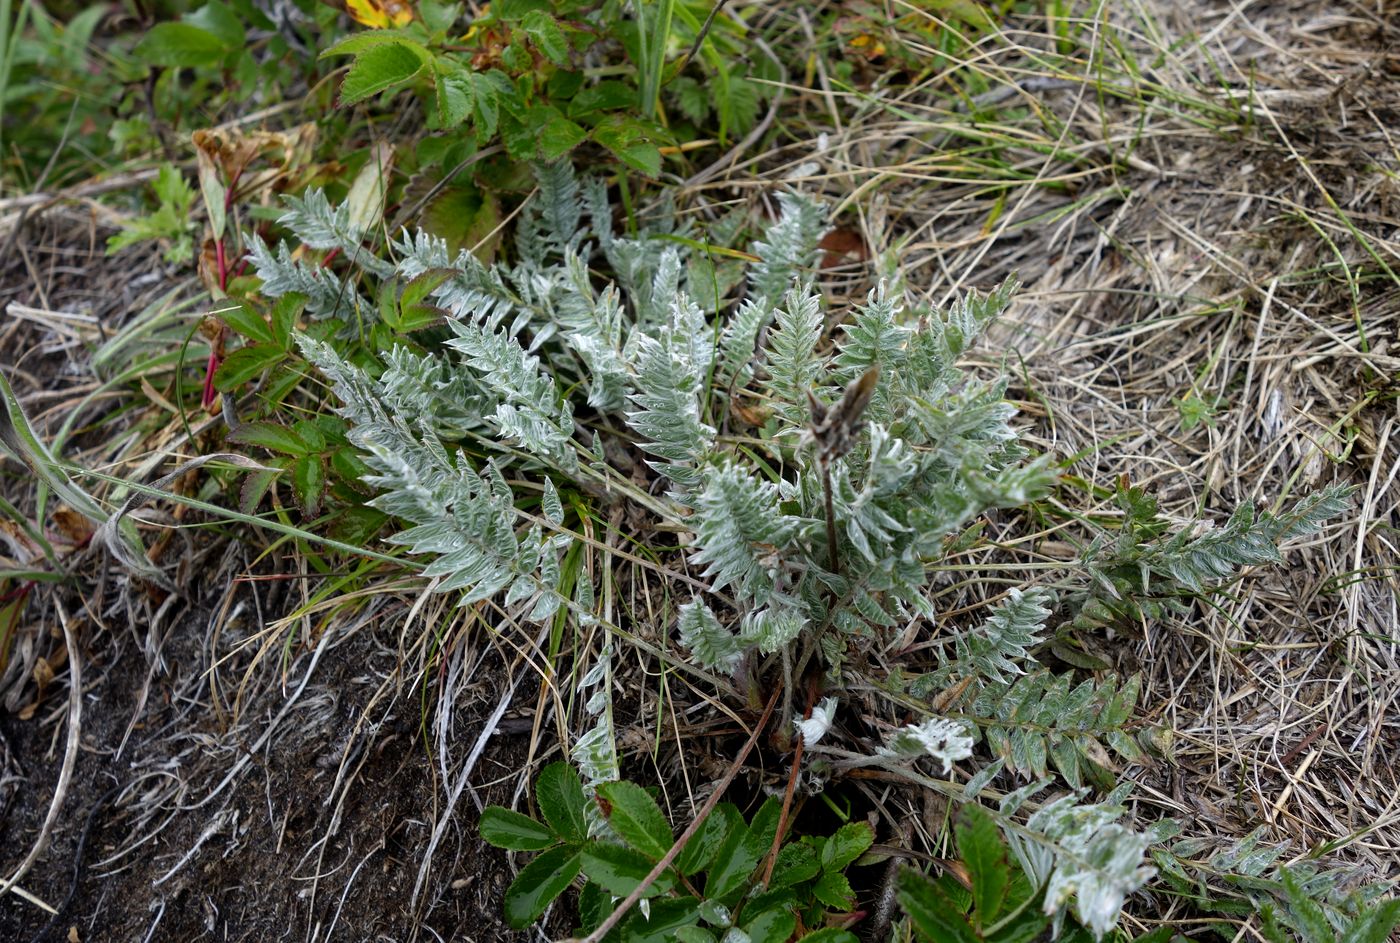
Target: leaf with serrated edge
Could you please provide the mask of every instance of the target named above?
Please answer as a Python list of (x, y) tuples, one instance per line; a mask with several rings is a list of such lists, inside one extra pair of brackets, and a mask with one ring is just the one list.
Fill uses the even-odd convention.
[(561, 846), (544, 852), (523, 868), (506, 892), (504, 902), (507, 921), (513, 929), (523, 930), (538, 919), (553, 900), (569, 886), (582, 867), (582, 858), (579, 850), (566, 846)]
[(479, 828), (482, 839), (495, 847), (518, 851), (529, 851), (542, 850), (555, 843), (555, 838), (548, 827), (520, 813), (498, 806), (488, 806), (481, 814)]
[[(624, 846), (603, 842), (593, 842), (583, 848), (583, 866), (590, 880), (600, 885), (611, 894), (621, 897), (631, 894), (652, 870), (654, 863), (644, 855)], [(674, 885), (674, 873), (665, 870), (646, 890), (645, 897), (652, 897), (669, 892)]]
[(577, 773), (568, 763), (557, 762), (544, 767), (536, 781), (536, 801), (545, 820), (556, 835), (565, 842), (576, 843), (586, 840), (588, 834), (585, 813), (587, 801), (584, 795), (581, 781)]
[(983, 928), (994, 922), (1000, 913), (1005, 902), (1011, 875), (1006, 849), (1002, 841), (999, 828), (989, 814), (978, 805), (969, 804), (964, 806), (955, 827), (955, 835), (958, 852), (970, 875), (972, 892), (975, 905), (975, 921)]
[(671, 829), (659, 807), (643, 788), (626, 780), (598, 785), (598, 794), (610, 807), (607, 812), (608, 822), (622, 839), (631, 847), (656, 861), (669, 851), (673, 841)]

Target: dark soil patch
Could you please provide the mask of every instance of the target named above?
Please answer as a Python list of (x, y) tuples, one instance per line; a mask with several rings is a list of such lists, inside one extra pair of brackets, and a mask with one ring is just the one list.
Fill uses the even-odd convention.
[[(440, 848), (417, 915), (409, 907), (419, 865), (432, 832), (436, 784), (421, 740), (415, 699), (402, 699), (368, 731), (355, 732), (378, 679), (364, 671), (379, 649), (369, 628), (328, 652), (282, 724), (287, 731), (257, 753), (247, 752), (280, 705), (275, 684), (244, 710), (250, 722), (231, 731), (205, 703), (188, 703), (193, 684), (206, 666), (200, 629), (205, 614), (191, 611), (162, 654), (169, 673), (155, 681), (139, 729), (120, 758), (115, 755), (147, 674), (144, 660), (132, 646), (103, 637), (85, 656), (88, 672), (104, 676), (87, 690), (80, 760), (50, 850), (21, 885), (54, 906), (74, 895), (61, 922), (44, 935), (45, 914), (11, 896), (0, 907), (0, 940), (65, 939), (71, 926), (82, 941), (175, 940), (408, 940), (425, 927), (447, 940), (512, 939), (499, 917), (501, 896), (512, 872), (504, 854), (482, 846), (473, 833), (474, 808), (464, 799)], [(7, 874), (36, 838), (57, 778), (62, 739), (40, 715), (63, 715), (64, 694), (54, 694), (32, 721), (0, 715), (0, 730), (24, 781), (0, 824)], [(484, 780), (522, 765), (525, 739), (504, 734), (495, 738), (479, 765)], [(346, 752), (356, 779), (335, 804), (326, 801)], [(310, 661), (309, 651), (294, 659), (287, 690), (295, 690)], [(82, 879), (72, 888), (78, 845), (90, 821)], [(480, 791), (483, 802), (510, 802), (509, 783)], [(459, 721), (465, 736), (481, 728), (483, 713), (464, 713)], [(249, 760), (232, 784), (215, 791), (241, 755)]]
[[(479, 843), (470, 791), (448, 809), (441, 765), (424, 742), (425, 721), (441, 698), (453, 703), (448, 752), (466, 754), (507, 689), (508, 669), (488, 643), (468, 638), (450, 655), (473, 665), (467, 680), (443, 695), (433, 670), (426, 688), (397, 647), (405, 605), (389, 594), (377, 596), (354, 618), (282, 632), (267, 626), (305, 600), (283, 576), (298, 571), (290, 557), (263, 554), (258, 535), (198, 529), (197, 514), (181, 518), (168, 506), (151, 510), (160, 528), (142, 528), (148, 546), (167, 541), (160, 559), (178, 592), (134, 584), (98, 553), (71, 540), (61, 561), (65, 584), (28, 584), (28, 602), (0, 660), (0, 881), (13, 873), (37, 839), (57, 785), (65, 751), (71, 664), (60, 627), (59, 603), (79, 641), (83, 682), (81, 748), (48, 848), (18, 886), (62, 912), (56, 919), (12, 893), (0, 896), (0, 941), (374, 941), (515, 939), (501, 919), (501, 899), (515, 869), (506, 855)], [(31, 218), (0, 260), (0, 303), (16, 302), (36, 313), (0, 324), (0, 362), (41, 436), (50, 441), (75, 408), (81, 413), (62, 454), (92, 468), (155, 448), (168, 417), (127, 410), (122, 399), (84, 399), (96, 386), (88, 352), (149, 311), (173, 284), (154, 250), (104, 256), (105, 230), (85, 211), (62, 207)], [(482, 803), (513, 803), (517, 772), (526, 764), (531, 724), (507, 719), (490, 739), (470, 778)], [(22, 465), (0, 460), (0, 491), (25, 513), (35, 514), (33, 478)], [(415, 885), (437, 823), (445, 825), (415, 902)], [(188, 331), (200, 315), (194, 309), (166, 332)], [(522, 678), (515, 697), (527, 704), (536, 682)], [(188, 364), (181, 377), (197, 385), (203, 364)], [(568, 934), (568, 917), (556, 917), (548, 931)], [(1, 552), (15, 562), (21, 551), (11, 541)], [(42, 526), (54, 533), (53, 503)]]

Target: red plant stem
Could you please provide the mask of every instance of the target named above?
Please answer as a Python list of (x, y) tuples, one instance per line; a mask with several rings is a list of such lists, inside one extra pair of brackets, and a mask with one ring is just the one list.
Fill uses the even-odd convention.
[(0, 605), (5, 605), (28, 596), (36, 584), (35, 580), (26, 580), (20, 585), (12, 589), (0, 597)]
[(778, 824), (764, 869), (762, 884), (765, 888), (770, 882), (790, 812), (792, 800), (803, 754), (805, 738), (799, 730), (797, 737), (788, 781)]
[(203, 408), (209, 409), (212, 405), (217, 394), (214, 385), (214, 378), (221, 362), (216, 352), (211, 350), (206, 366), (206, 376), (204, 381), (201, 404)]
[(215, 240), (217, 272), (220, 290), (225, 291), (227, 287), (228, 276), (229, 274), (222, 235)]
[(584, 939), (581, 943), (600, 943), (604, 936), (617, 925), (661, 874), (669, 867), (706, 820), (748, 756), (772, 714), (781, 689), (775, 689), (746, 743), (695, 818), (666, 854), (628, 897), (621, 902), (608, 918)]

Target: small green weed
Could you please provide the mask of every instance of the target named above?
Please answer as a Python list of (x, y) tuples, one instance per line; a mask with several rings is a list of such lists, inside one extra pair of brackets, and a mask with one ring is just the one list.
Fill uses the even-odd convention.
[(157, 239), (165, 244), (164, 259), (172, 263), (189, 262), (193, 257), (194, 235), (196, 231), (192, 210), (195, 199), (195, 192), (174, 165), (167, 163), (160, 166), (153, 188), (159, 205), (154, 212), (126, 221), (121, 231), (108, 239), (107, 252), (111, 254), (138, 242)]
[[(737, 806), (721, 802), (644, 891), (646, 906), (627, 915), (605, 939), (627, 941), (663, 939), (667, 933), (686, 943), (710, 943), (735, 927), (752, 943), (781, 943), (797, 936), (815, 943), (855, 943), (855, 936), (840, 926), (854, 921), (855, 894), (844, 872), (873, 844), (873, 831), (863, 822), (848, 823), (827, 837), (806, 836), (782, 843), (770, 867), (767, 863), (779, 825), (781, 802), (770, 798), (746, 822)], [(487, 807), (480, 820), (481, 838), (501, 849), (541, 852), (519, 874), (504, 896), (507, 919), (517, 930), (531, 925), (582, 874), (585, 879), (578, 903), (583, 933), (592, 933), (612, 913), (612, 900), (634, 894), (677, 842), (663, 812), (644, 788), (625, 780), (600, 784), (590, 802), (576, 771), (566, 763), (553, 763), (540, 772), (535, 791), (543, 822), (500, 807)]]
[[(744, 23), (719, 7), (668, 0), (654, 0), (629, 7), (612, 0), (601, 5), (573, 0), (534, 2), (505, 0), (493, 4), (461, 33), (459, 5), (422, 3), (418, 15), (395, 28), (364, 31), (344, 38), (321, 53), (323, 57), (353, 57), (340, 88), (340, 104), (348, 106), (411, 88), (422, 97), (433, 129), (469, 129), (478, 148), (498, 141), (516, 161), (557, 160), (590, 140), (629, 168), (654, 176), (661, 170), (662, 147), (712, 127), (721, 142), (750, 128), (768, 88), (760, 80), (777, 78), (781, 67), (767, 55), (745, 64)], [(663, 122), (662, 101), (672, 101), (680, 115), (694, 124), (691, 132)], [(672, 49), (692, 50), (672, 58)]]

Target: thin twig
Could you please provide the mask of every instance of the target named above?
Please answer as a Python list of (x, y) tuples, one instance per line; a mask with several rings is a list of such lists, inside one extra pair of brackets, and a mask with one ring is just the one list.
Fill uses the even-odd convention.
[(679, 74), (694, 57), (698, 53), (716, 18), (729, 0), (718, 0), (709, 12), (689, 50), (677, 61), (673, 68), (673, 75)]
[[(769, 698), (762, 715), (755, 725), (749, 738), (695, 818), (666, 854), (643, 880), (594, 931), (585, 938), (581, 943), (599, 943), (608, 932), (613, 929), (642, 897), (659, 876), (669, 867), (706, 820), (745, 761), (772, 714), (779, 693), (776, 689)], [(573, 939), (566, 943), (577, 943)]]
[(792, 800), (804, 750), (805, 738), (800, 731), (796, 737), (796, 743), (791, 764), (791, 769), (785, 792), (779, 820), (764, 870), (762, 886), (767, 887), (770, 882), (789, 816)]

